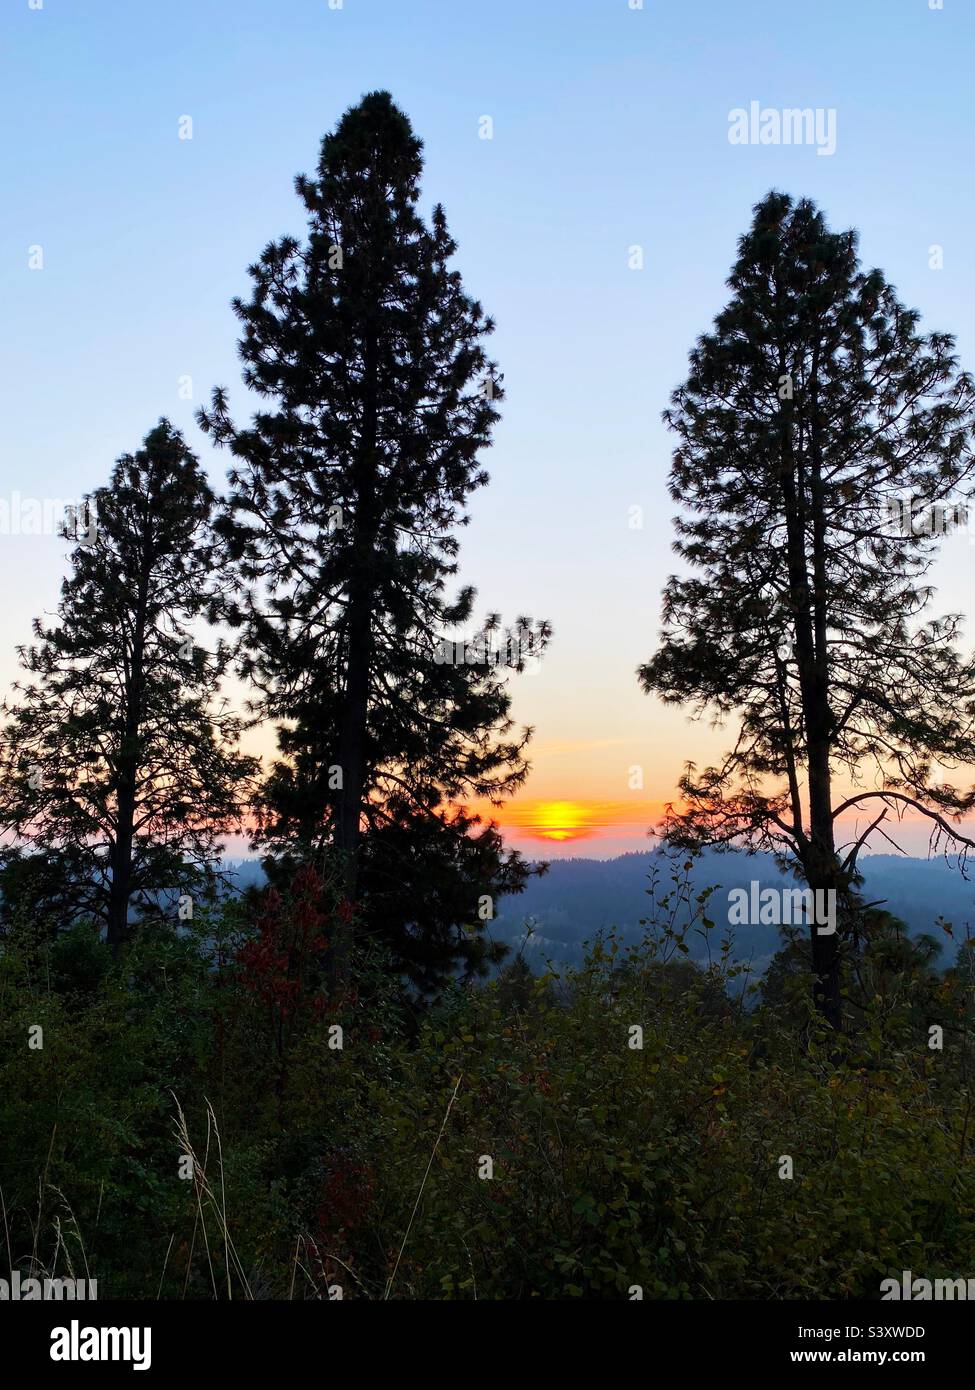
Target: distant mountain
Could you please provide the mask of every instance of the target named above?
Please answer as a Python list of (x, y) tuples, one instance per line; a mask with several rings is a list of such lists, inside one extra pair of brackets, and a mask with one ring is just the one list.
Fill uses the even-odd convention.
[(258, 858), (250, 858), (239, 860), (224, 860), (223, 868), (229, 877), (233, 889), (240, 893), (250, 887), (262, 885), (265, 881), (266, 876)]
[[(581, 964), (587, 943), (601, 931), (616, 927), (625, 941), (636, 941), (642, 934), (641, 920), (649, 916), (651, 904), (647, 893), (650, 869), (657, 858), (660, 871), (658, 898), (671, 889), (669, 870), (659, 851), (629, 853), (607, 860), (575, 858), (552, 861), (547, 875), (530, 880), (523, 894), (499, 900), (491, 936), (523, 951), (536, 970), (548, 960), (560, 965)], [(951, 923), (960, 939), (969, 923), (975, 930), (975, 882), (941, 859), (928, 860), (894, 855), (871, 855), (861, 860), (865, 894), (869, 902), (879, 902), (906, 923), (912, 935), (929, 933), (948, 944), (940, 963), (951, 964), (955, 949), (940, 932), (939, 917)], [(782, 875), (769, 854), (703, 852), (690, 879), (694, 893), (718, 884), (709, 901), (708, 913), (717, 924), (715, 943), (728, 927), (729, 892), (748, 888), (753, 880), (763, 887), (796, 887), (796, 882)], [(762, 973), (782, 942), (776, 926), (733, 926), (737, 959), (749, 962), (756, 973)], [(265, 880), (259, 861), (253, 859), (226, 863), (238, 890)], [(704, 959), (706, 946), (693, 934), (688, 941), (692, 958)], [(526, 922), (534, 926), (526, 943)]]
[[(617, 927), (625, 940), (636, 940), (643, 932), (639, 922), (649, 916), (648, 876), (657, 853), (629, 853), (610, 860), (568, 859), (553, 861), (546, 876), (531, 880), (522, 895), (501, 899), (491, 934), (517, 948), (525, 941), (525, 922), (531, 920), (534, 930), (525, 947), (526, 957), (538, 968), (547, 957), (557, 963), (578, 964), (584, 955), (583, 943), (609, 927)], [(865, 895), (870, 902), (878, 901), (906, 923), (912, 935), (931, 933), (944, 940), (937, 919), (946, 919), (962, 937), (966, 923), (975, 924), (975, 883), (943, 860), (928, 860), (889, 855), (874, 855), (861, 859)], [(717, 923), (716, 940), (728, 926), (729, 893), (757, 881), (761, 887), (796, 887), (795, 881), (782, 875), (769, 854), (707, 851), (699, 858), (692, 875), (693, 892), (719, 884), (709, 901), (708, 914)], [(779, 929), (774, 926), (733, 926), (737, 956), (761, 973), (781, 943)], [(671, 887), (667, 866), (661, 862), (658, 898)], [(693, 936), (687, 941), (694, 958), (705, 956), (704, 941)], [(955, 953), (950, 943), (941, 963), (949, 964)]]

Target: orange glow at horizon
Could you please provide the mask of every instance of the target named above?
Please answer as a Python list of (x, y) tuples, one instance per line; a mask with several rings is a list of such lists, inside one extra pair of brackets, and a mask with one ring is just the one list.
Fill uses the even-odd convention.
[(661, 805), (643, 801), (625, 802), (586, 798), (552, 798), (515, 799), (500, 810), (484, 806), (476, 807), (480, 813), (499, 824), (504, 832), (517, 838), (560, 844), (592, 839), (619, 838), (645, 838), (650, 825), (662, 810)]

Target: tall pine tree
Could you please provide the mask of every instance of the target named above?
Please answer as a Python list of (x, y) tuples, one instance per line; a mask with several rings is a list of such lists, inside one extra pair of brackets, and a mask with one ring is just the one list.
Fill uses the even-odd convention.
[[(960, 618), (927, 616), (932, 590), (925, 580), (944, 528), (963, 512), (972, 474), (975, 385), (958, 367), (949, 335), (920, 333), (917, 312), (906, 309), (880, 271), (860, 267), (854, 232), (832, 233), (813, 204), (773, 192), (758, 206), (730, 277), (731, 300), (691, 353), (689, 374), (664, 417), (679, 439), (670, 476), (670, 493), (681, 506), (675, 549), (695, 573), (670, 578), (665, 592), (663, 644), (640, 673), (644, 686), (669, 702), (688, 702), (738, 726), (733, 748), (717, 768), (689, 767), (668, 829), (681, 844), (749, 845), (774, 850), (814, 889), (835, 892), (844, 909), (840, 934), (812, 929), (816, 1001), (832, 1025), (841, 1024), (841, 954), (857, 933), (856, 860), (871, 831), (908, 811), (927, 819), (935, 835), (964, 849), (973, 843), (956, 824), (975, 804), (975, 791), (952, 785), (950, 769), (975, 764), (975, 663), (959, 648)], [(863, 817), (842, 844), (846, 818)]]
[(251, 300), (236, 301), (245, 384), (270, 402), (247, 430), (235, 427), (222, 389), (200, 417), (202, 426), (235, 454), (225, 534), (242, 583), (230, 616), (242, 626), (243, 672), (257, 688), (259, 712), (280, 723), (280, 758), (266, 783), (263, 842), (333, 854), (367, 929), (386, 937), (418, 984), (426, 988), (456, 961), (477, 969), (486, 955), (477, 904), (520, 886), (527, 870), (516, 854), (507, 854), (493, 825), (480, 826), (460, 808), (470, 798), (503, 799), (523, 784), (529, 731), (513, 728), (506, 675), (545, 645), (548, 630), (525, 619), (506, 634), (493, 615), (480, 627), (500, 661), (441, 661), (443, 636), (470, 628), (475, 594), (469, 587), (448, 598), (467, 497), (488, 480), (478, 461), (498, 414), (501, 380), (482, 343), (493, 327), (449, 263), (456, 249), (439, 205), (427, 225), (418, 211), (421, 144), (387, 93), (368, 94), (322, 142), (317, 177), (295, 181), (310, 222), (305, 243), (288, 236), (269, 245), (251, 270)]
[(35, 895), (48, 881), (62, 917), (88, 916), (103, 923), (113, 947), (125, 940), (131, 911), (156, 911), (162, 892), (208, 892), (214, 883), (220, 833), (239, 819), (241, 794), (256, 765), (235, 748), (241, 724), (218, 694), (230, 654), (219, 642), (211, 653), (194, 643), (190, 627), (212, 604), (213, 555), (209, 525), (214, 498), (198, 463), (178, 433), (164, 420), (146, 436), (142, 449), (118, 459), (109, 484), (85, 500), (90, 525), (71, 553), (71, 572), (63, 583), (56, 623), (34, 622), (35, 643), (19, 650), (26, 678), (15, 684), (0, 748), (0, 825), (52, 865), (52, 873), (31, 875)]

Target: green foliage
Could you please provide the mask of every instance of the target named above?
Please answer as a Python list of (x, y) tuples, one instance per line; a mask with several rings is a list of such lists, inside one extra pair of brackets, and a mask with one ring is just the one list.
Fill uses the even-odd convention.
[[(627, 1298), (636, 1284), (647, 1298), (877, 1298), (881, 1279), (909, 1267), (933, 1276), (967, 1274), (975, 1261), (970, 951), (944, 976), (933, 973), (924, 947), (899, 951), (891, 926), (863, 950), (861, 979), (878, 987), (857, 996), (855, 1029), (841, 1037), (824, 1028), (805, 994), (788, 992), (789, 969), (755, 1008), (719, 946), (708, 970), (686, 962), (675, 943), (707, 925), (705, 904), (676, 889), (655, 899), (645, 941), (627, 949), (611, 936), (592, 944), (582, 970), (533, 978), (519, 961), (488, 985), (456, 984), (419, 1013), (381, 953), (357, 951), (348, 981), (335, 989), (326, 966), (336, 898), (301, 881), (288, 893), (257, 895), (184, 932), (155, 924), (114, 960), (82, 929), (54, 939), (19, 926), (6, 935), (0, 966), (0, 1174), (13, 1262), (92, 1271), (103, 1296), (326, 1298), (340, 1284), (345, 1298)], [(944, 1023), (944, 1049), (928, 1047), (931, 1022)], [(28, 1048), (29, 1028), (41, 1024), (44, 1048)], [(178, 1176), (181, 1157), (196, 1156), (189, 1178)], [(779, 1177), (782, 1156), (792, 1157), (794, 1177)]]

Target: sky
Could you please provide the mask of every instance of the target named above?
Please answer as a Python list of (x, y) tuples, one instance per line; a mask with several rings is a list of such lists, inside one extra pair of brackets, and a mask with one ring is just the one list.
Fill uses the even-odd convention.
[[(647, 829), (673, 794), (684, 762), (715, 757), (730, 738), (641, 693), (635, 673), (657, 644), (661, 590), (674, 562), (666, 478), (672, 444), (659, 416), (685, 373), (687, 352), (726, 301), (725, 281), (752, 207), (772, 186), (819, 202), (834, 228), (859, 227), (863, 261), (881, 267), (929, 328), (955, 332), (962, 364), (975, 369), (971, 78), (975, 4), (956, 0), (827, 0), (788, 6), (768, 0), (326, 0), (5, 0), (0, 15), (0, 118), (3, 122), (0, 229), (0, 524), (0, 687), (7, 688), (33, 616), (55, 608), (65, 549), (55, 535), (13, 535), (25, 499), (71, 501), (104, 482), (117, 455), (135, 448), (161, 414), (182, 428), (219, 487), (227, 466), (193, 419), (214, 385), (227, 385), (237, 418), (247, 417), (230, 298), (248, 290), (246, 268), (270, 239), (305, 229), (292, 177), (315, 166), (320, 138), (368, 90), (388, 88), (425, 143), (424, 208), (444, 204), (466, 286), (498, 322), (491, 348), (506, 378), (503, 417), (485, 461), (492, 483), (475, 496), (462, 547), (462, 579), (478, 586), (480, 610), (548, 619), (556, 634), (539, 672), (515, 683), (514, 716), (535, 729), (530, 783), (499, 815), (511, 841), (533, 854), (605, 856), (645, 847)], [(803, 145), (732, 144), (730, 113), (753, 104), (818, 110), (831, 139)], [(973, 548), (967, 536), (952, 539), (935, 575), (941, 610), (969, 609)], [(925, 837), (910, 827), (903, 843), (921, 853)]]

